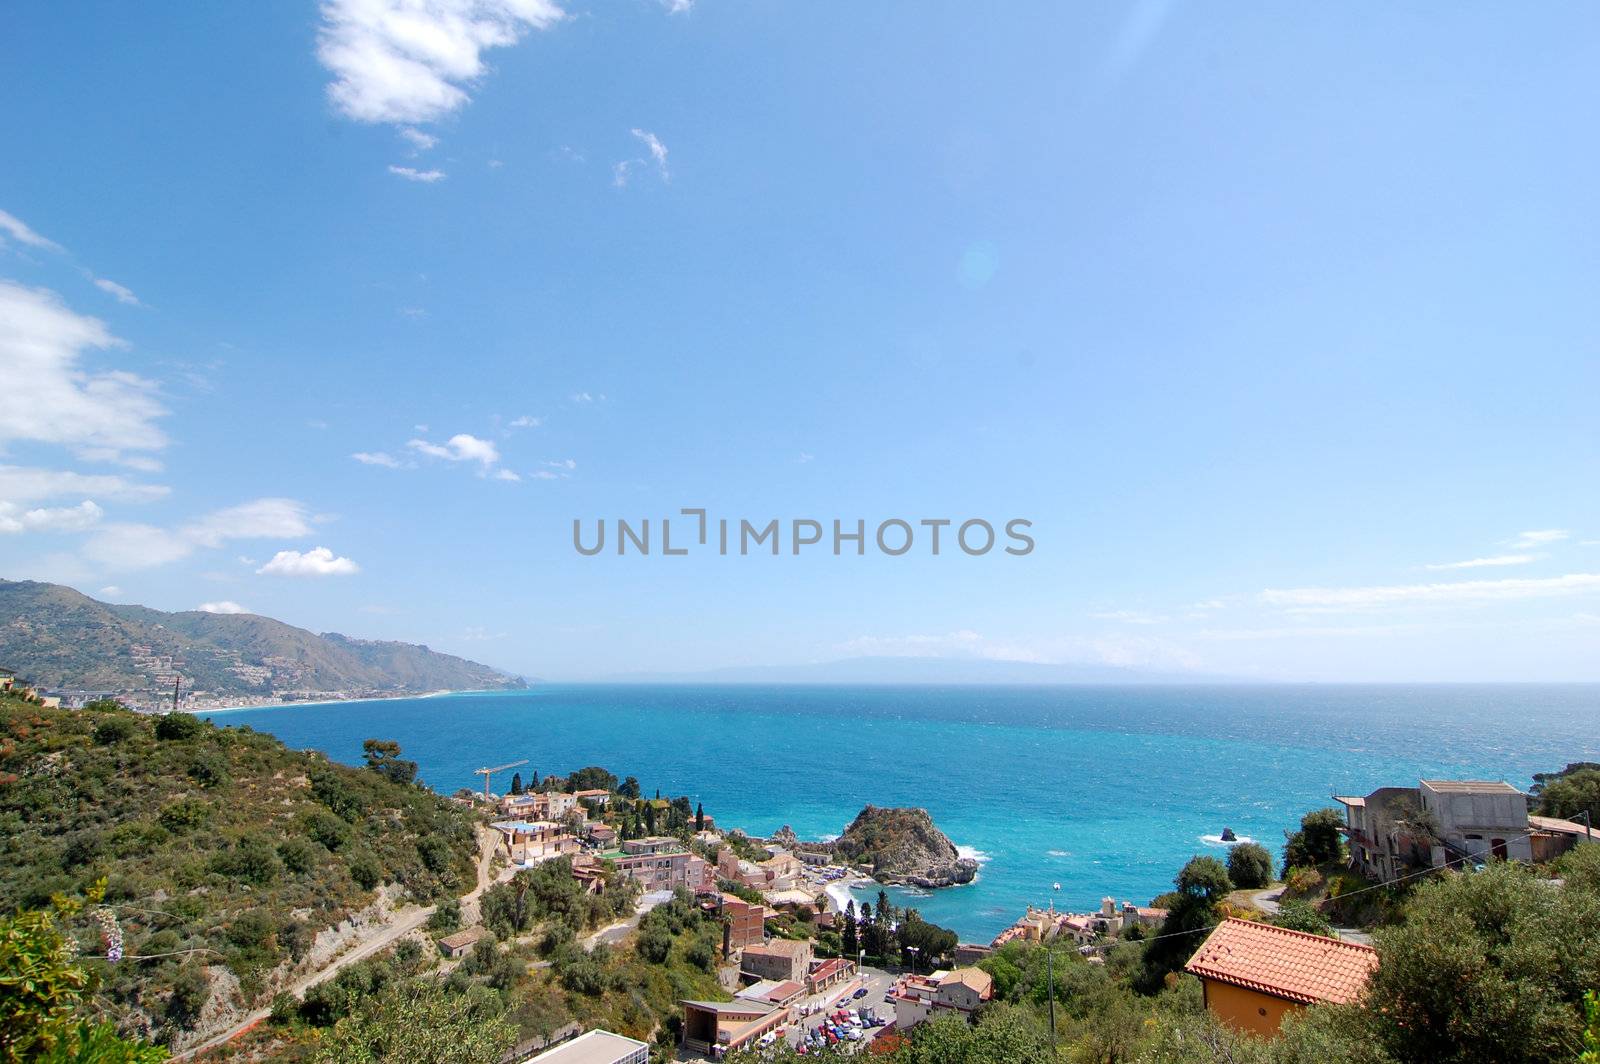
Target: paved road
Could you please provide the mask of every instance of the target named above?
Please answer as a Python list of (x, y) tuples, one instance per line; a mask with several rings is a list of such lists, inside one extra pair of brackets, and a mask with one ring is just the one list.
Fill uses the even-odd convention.
[[(420, 928), (436, 910), (436, 906), (409, 908), (397, 911), (394, 919), (378, 928), (320, 970), (302, 977), (283, 989), (299, 999), (311, 987), (331, 977), (344, 968), (375, 955), (407, 934)], [(470, 911), (476, 914), (478, 899), (490, 884), (489, 872), (497, 836), (491, 829), (479, 828), (480, 853), (477, 869), (477, 883), (471, 891), (461, 897), (463, 913)], [(225, 1043), (263, 1022), (271, 1014), (269, 1008), (253, 1011), (234, 1027), (172, 1056), (173, 1061), (196, 1056)]]
[[(788, 1036), (791, 1044), (798, 1044), (808, 1032), (822, 1026), (829, 1014), (841, 1008), (849, 1009), (870, 1006), (882, 1018), (892, 1024), (895, 1018), (893, 1006), (884, 1000), (895, 978), (883, 970), (867, 967), (854, 979), (830, 989), (821, 995), (809, 996), (796, 1004), (796, 1012), (801, 1004), (823, 1007), (811, 1015), (802, 1018)], [(855, 990), (865, 984), (869, 993), (858, 999), (853, 997)], [(869, 1040), (884, 1028), (866, 1029)]]
[[(1253, 905), (1270, 915), (1276, 915), (1281, 912), (1281, 896), (1285, 888), (1282, 885), (1255, 893), (1251, 899)], [(1367, 932), (1359, 929), (1335, 927), (1335, 931), (1341, 939), (1364, 945), (1372, 945), (1372, 936)]]

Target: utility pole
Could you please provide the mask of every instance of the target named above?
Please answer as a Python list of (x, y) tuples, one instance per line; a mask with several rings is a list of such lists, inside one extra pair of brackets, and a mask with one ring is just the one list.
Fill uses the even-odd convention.
[(1053, 978), (1053, 950), (1047, 947), (1046, 951), (1047, 961), (1047, 975), (1049, 998), (1049, 1015), (1050, 1037), (1053, 1056), (1056, 1050), (1056, 1017), (1055, 1012), (1056, 1000), (1054, 995)]
[(181, 676), (174, 676), (174, 685), (172, 701), (172, 712), (178, 712), (179, 692), (181, 684)]

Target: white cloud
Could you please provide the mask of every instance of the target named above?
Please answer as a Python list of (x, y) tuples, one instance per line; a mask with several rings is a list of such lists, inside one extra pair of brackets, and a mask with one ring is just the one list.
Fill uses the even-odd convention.
[(336, 110), (360, 122), (412, 124), (436, 120), (463, 107), (470, 99), (467, 90), (486, 73), (483, 51), (515, 44), (529, 29), (545, 29), (558, 23), (565, 14), (552, 0), (324, 0), (317, 53), (320, 61), (335, 77), (327, 92)]
[(477, 461), (486, 468), (499, 461), (499, 453), (494, 443), (465, 433), (453, 435), (443, 446), (421, 439), (411, 439), (407, 446), (424, 454), (451, 461)]
[(116, 282), (103, 278), (94, 278), (93, 283), (96, 287), (113, 296), (119, 303), (136, 306), (142, 305), (137, 297), (131, 290)]
[(347, 557), (336, 557), (330, 549), (320, 546), (305, 552), (286, 550), (278, 552), (256, 573), (266, 575), (307, 576), (351, 575), (360, 571), (358, 565)]
[(544, 422), (544, 418), (524, 415), (517, 418), (509, 423), (511, 428), (537, 428), (542, 426)]
[(385, 452), (357, 452), (351, 455), (353, 459), (363, 464), (391, 468), (401, 468), (405, 465), (398, 459)]
[(18, 533), (28, 531), (59, 532), (71, 532), (82, 531), (96, 524), (103, 515), (102, 509), (92, 501), (86, 500), (75, 507), (22, 509), (13, 503), (0, 500), (0, 533)]
[(1434, 571), (1471, 569), (1475, 568), (1513, 566), (1532, 563), (1541, 556), (1530, 554), (1512, 554), (1485, 557), (1450, 563), (1428, 564), (1424, 568)]
[(184, 537), (199, 546), (216, 547), (231, 539), (268, 538), (295, 538), (311, 534), (311, 527), (305, 506), (297, 501), (285, 498), (263, 498), (214, 512), (185, 527), (181, 532)]
[(258, 538), (291, 538), (310, 534), (311, 528), (304, 505), (291, 499), (264, 498), (213, 512), (175, 529), (137, 523), (117, 523), (98, 526), (83, 547), (83, 555), (93, 562), (112, 570), (136, 570), (167, 564), (186, 557), (198, 548), (215, 548), (230, 540)]
[(560, 460), (547, 460), (542, 463), (546, 467), (571, 471), (576, 469), (577, 463), (572, 459), (569, 458)]
[(399, 135), (411, 145), (414, 155), (430, 150), (437, 145), (438, 141), (437, 137), (412, 127), (402, 127), (399, 131)]
[(388, 168), (389, 172), (411, 181), (425, 183), (435, 183), (445, 178), (446, 174), (442, 171), (435, 169), (423, 170), (390, 164)]
[(1571, 535), (1567, 530), (1557, 529), (1546, 529), (1522, 532), (1510, 544), (1517, 549), (1526, 549), (1546, 545), (1565, 540)]
[(1169, 618), (1165, 616), (1136, 610), (1118, 610), (1091, 614), (1095, 619), (1106, 620), (1122, 623), (1142, 625), (1150, 625), (1168, 622)]
[(694, 0), (661, 0), (663, 7), (665, 7), (669, 14), (681, 14), (688, 13), (693, 7)]
[(595, 402), (595, 396), (588, 392), (587, 391), (574, 393), (569, 397), (571, 402), (575, 404), (589, 404)]
[(1393, 606), (1486, 602), (1536, 598), (1600, 591), (1600, 573), (1579, 573), (1551, 578), (1515, 578), (1447, 583), (1338, 588), (1270, 589), (1262, 591), (1258, 597), (1264, 604), (1304, 612), (1326, 612), (1369, 609)]
[[(0, 209), (0, 233), (23, 245), (56, 252), (62, 251), (61, 246), (37, 233), (19, 219)], [(4, 240), (0, 238), (0, 246), (4, 245)]]
[(492, 473), (493, 479), (516, 482), (521, 480), (520, 476), (511, 470), (502, 468)]
[(198, 612), (229, 615), (249, 614), (254, 612), (238, 603), (228, 600), (202, 603), (195, 608)]
[(814, 460), (814, 455), (808, 452), (801, 452), (796, 460), (800, 464), (807, 464)]
[(69, 496), (95, 496), (133, 502), (146, 502), (165, 497), (171, 490), (165, 486), (132, 482), (119, 475), (100, 474), (86, 475), (75, 472), (0, 465), (0, 501), (16, 503)]
[(99, 589), (99, 594), (110, 597), (116, 597), (122, 595), (122, 589), (114, 585), (109, 585)]
[(6, 381), (5, 416), (0, 418), (0, 444), (16, 439), (63, 445), (89, 460), (117, 461), (149, 467), (155, 462), (146, 456), (130, 456), (125, 453), (163, 449), (168, 439), (155, 422), (166, 413), (156, 396), (155, 384), (124, 370), (87, 371), (80, 364), (86, 351), (121, 345), (100, 320), (71, 312), (53, 292), (0, 281), (0, 380)]
[(532, 478), (543, 480), (554, 480), (561, 479), (564, 474), (558, 474), (548, 470), (539, 470), (529, 474)]
[(613, 167), (613, 186), (619, 188), (627, 187), (632, 173), (637, 169), (654, 163), (658, 174), (663, 182), (670, 182), (670, 172), (667, 164), (668, 150), (664, 143), (653, 133), (635, 127), (629, 132), (647, 148), (650, 157), (638, 157), (617, 162)]

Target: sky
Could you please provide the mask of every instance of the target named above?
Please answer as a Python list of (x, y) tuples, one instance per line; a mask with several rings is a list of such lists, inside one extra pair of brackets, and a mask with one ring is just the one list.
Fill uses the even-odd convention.
[[(1209, 676), (1320, 681), (1600, 681), (1600, 140), (1600, 9), (1584, 4), (1254, 8), (1170, 2), (820, 5), (766, 0), (301, 0), (252, 5), (21, 2), (0, 17), (0, 577), (61, 582), (108, 602), (260, 613), (315, 630), (417, 642), (540, 678), (571, 679), (886, 655), (1109, 664)], [(780, 554), (714, 550), (716, 520), (780, 521)], [(652, 524), (651, 554), (615, 553), (616, 520)], [(663, 556), (660, 521), (671, 518), (674, 547), (697, 537), (689, 508), (708, 511), (708, 546)], [(994, 549), (967, 555), (949, 538), (972, 519), (998, 530)], [(867, 528), (864, 553), (832, 552), (832, 521)], [(905, 554), (880, 551), (873, 530), (899, 519), (913, 534)], [(612, 534), (594, 557), (574, 549), (574, 521)], [(794, 520), (817, 520), (824, 540), (792, 552)], [(1028, 553), (1005, 553), (1011, 520), (1027, 521)]]

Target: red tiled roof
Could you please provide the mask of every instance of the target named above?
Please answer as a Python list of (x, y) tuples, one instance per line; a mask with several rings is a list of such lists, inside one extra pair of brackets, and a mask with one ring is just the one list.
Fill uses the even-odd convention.
[(1229, 919), (1218, 925), (1190, 960), (1185, 970), (1199, 976), (1307, 1004), (1322, 1002), (1348, 1003), (1358, 998), (1379, 961), (1377, 952), (1370, 947), (1251, 921)]

